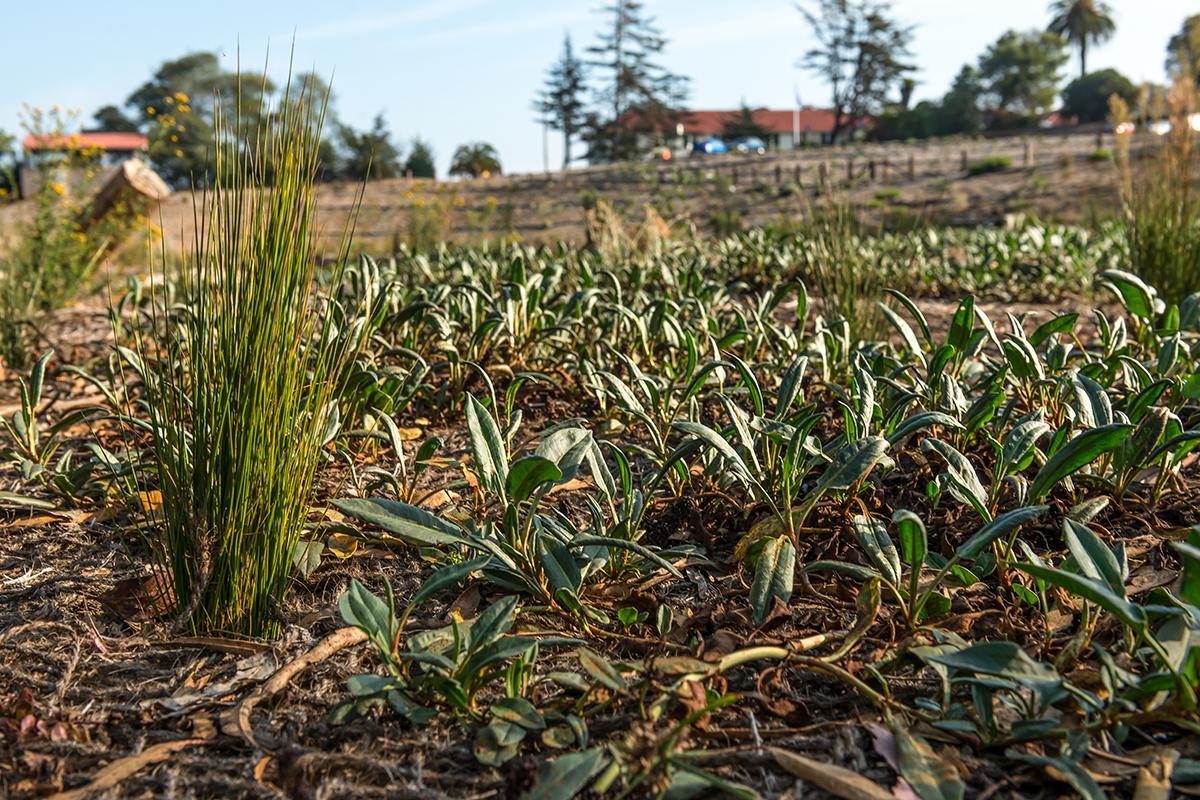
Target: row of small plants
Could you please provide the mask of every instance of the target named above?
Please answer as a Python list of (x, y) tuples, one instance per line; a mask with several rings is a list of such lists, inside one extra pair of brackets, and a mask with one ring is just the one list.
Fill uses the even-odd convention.
[[(6, 453), (35, 496), (4, 495), (6, 503), (131, 505), (173, 629), (270, 637), (278, 631), (280, 605), (330, 554), (345, 555), (364, 542), (426, 567), (418, 590), (399, 598), (381, 574), (375, 592), (355, 580), (338, 600), (344, 623), (364, 630), (378, 668), (350, 679), (333, 721), (380, 713), (400, 725), (442, 724), (471, 736), (477, 759), (492, 767), (532, 754), (543, 764), (525, 796), (568, 798), (588, 788), (620, 797), (712, 791), (755, 798), (756, 789), (708, 766), (698, 731), (751, 701), (756, 677), (769, 668), (793, 686), (816, 680), (850, 693), (847, 711), (873, 706), (905, 754), (897, 769), (923, 799), (977, 792), (945, 752), (953, 747), (1001, 764), (1042, 768), (1086, 797), (1105, 796), (1087, 758), (1137, 759), (1146, 745), (1177, 746), (1174, 781), (1200, 783), (1187, 738), (1200, 731), (1195, 690), (1200, 674), (1200, 539), (1194, 450), (1200, 446), (1200, 295), (1167, 300), (1122, 266), (1120, 236), (1035, 228), (867, 241), (836, 219), (807, 237), (754, 232), (711, 244), (663, 244), (656, 252), (613, 257), (565, 248), (444, 250), (326, 270), (317, 267), (313, 189), (317, 111), (301, 103), (269, 118), (256, 151), (270, 153), (271, 181), (228, 137), (194, 249), (179, 274), (131, 285), (111, 313), (120, 345), (106, 363), (76, 371), (105, 401), (48, 425), (40, 413), (49, 360), (39, 359), (22, 387), (21, 408), (4, 421)], [(943, 331), (902, 290), (876, 291), (914, 251), (928, 264), (976, 263), (982, 292), (995, 273), (1089, 287), (1121, 306), (1120, 314), (991, 319), (968, 293)], [(688, 624), (699, 603), (695, 581), (731, 584), (746, 646), (715, 654)], [(969, 639), (951, 625), (968, 596), (1029, 623), (1024, 637)], [(1173, 581), (1135, 591), (1129, 539), (1147, 534)], [(444, 616), (447, 626), (416, 626), (473, 586), (482, 611)], [(688, 522), (663, 523), (680, 506), (721, 533), (702, 537)], [(819, 609), (825, 628), (800, 622), (803, 609)], [(636, 593), (654, 598), (640, 607), (612, 599)], [(617, 734), (597, 723), (621, 719)]]

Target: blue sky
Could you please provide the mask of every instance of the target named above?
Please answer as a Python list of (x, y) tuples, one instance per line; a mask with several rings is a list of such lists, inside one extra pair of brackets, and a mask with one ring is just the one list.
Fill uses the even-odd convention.
[[(337, 112), (346, 122), (363, 127), (381, 110), (401, 141), (418, 134), (432, 142), (442, 171), (455, 145), (484, 139), (496, 145), (507, 171), (530, 171), (542, 168), (542, 135), (529, 107), (546, 69), (558, 54), (564, 32), (569, 32), (580, 49), (593, 41), (603, 19), (595, 10), (604, 0), (344, 0), (337, 2), (306, 0), (205, 0), (199, 4), (129, 0), (104, 6), (101, 18), (94, 2), (59, 0), (53, 4), (5, 3), (5, 71), (0, 86), (0, 128), (14, 132), (22, 103), (82, 108), (86, 117), (100, 105), (121, 101), (164, 60), (197, 49), (218, 50), (233, 64), (240, 45), (243, 64), (261, 65), (270, 42), (272, 74), (284, 74), (294, 32), (297, 67), (332, 73)], [(812, 43), (803, 20), (789, 0), (646, 0), (645, 5), (671, 41), (662, 62), (690, 79), (692, 108), (734, 108), (743, 98), (753, 105), (791, 107), (796, 91), (806, 104), (823, 105), (827, 92), (818, 80), (794, 67), (797, 57)], [(960, 65), (972, 60), (1005, 29), (1044, 27), (1048, 0), (894, 0), (894, 16), (916, 26), (914, 49), (920, 69), (917, 98), (941, 96)], [(1115, 66), (1135, 80), (1162, 80), (1165, 43), (1187, 14), (1197, 12), (1195, 0), (1110, 0), (1119, 24), (1116, 38), (1088, 56), (1092, 69)], [(551, 134), (550, 164), (560, 161), (559, 139)]]

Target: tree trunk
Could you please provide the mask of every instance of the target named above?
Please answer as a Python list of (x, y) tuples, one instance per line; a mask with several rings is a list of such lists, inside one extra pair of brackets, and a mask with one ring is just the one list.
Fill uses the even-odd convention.
[(1080, 63), (1081, 73), (1080, 77), (1086, 77), (1087, 73), (1086, 67), (1087, 49), (1086, 37), (1080, 42)]
[(564, 130), (564, 139), (563, 164), (562, 168), (565, 172), (569, 167), (571, 159), (571, 132), (568, 130)]

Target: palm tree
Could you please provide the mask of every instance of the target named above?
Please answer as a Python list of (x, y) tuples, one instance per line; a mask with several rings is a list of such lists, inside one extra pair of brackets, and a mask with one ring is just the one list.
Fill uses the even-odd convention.
[(473, 178), (501, 173), (501, 166), (497, 152), (492, 145), (481, 142), (459, 145), (454, 153), (449, 171), (450, 175), (465, 175)]
[(1065, 38), (1072, 45), (1079, 49), (1081, 70), (1081, 77), (1087, 74), (1086, 63), (1088, 44), (1101, 44), (1112, 37), (1116, 28), (1109, 5), (1103, 0), (1053, 0), (1049, 9), (1053, 17), (1049, 25), (1048, 30)]

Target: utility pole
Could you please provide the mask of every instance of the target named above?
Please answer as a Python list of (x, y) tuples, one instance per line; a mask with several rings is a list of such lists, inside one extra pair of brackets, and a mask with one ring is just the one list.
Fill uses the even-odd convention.
[(543, 119), (542, 132), (542, 143), (543, 165), (543, 169), (545, 173), (549, 174), (548, 143), (548, 123)]
[(801, 101), (798, 89), (794, 84), (794, 91), (795, 107), (793, 110), (793, 128), (792, 149), (797, 149), (799, 146)]

